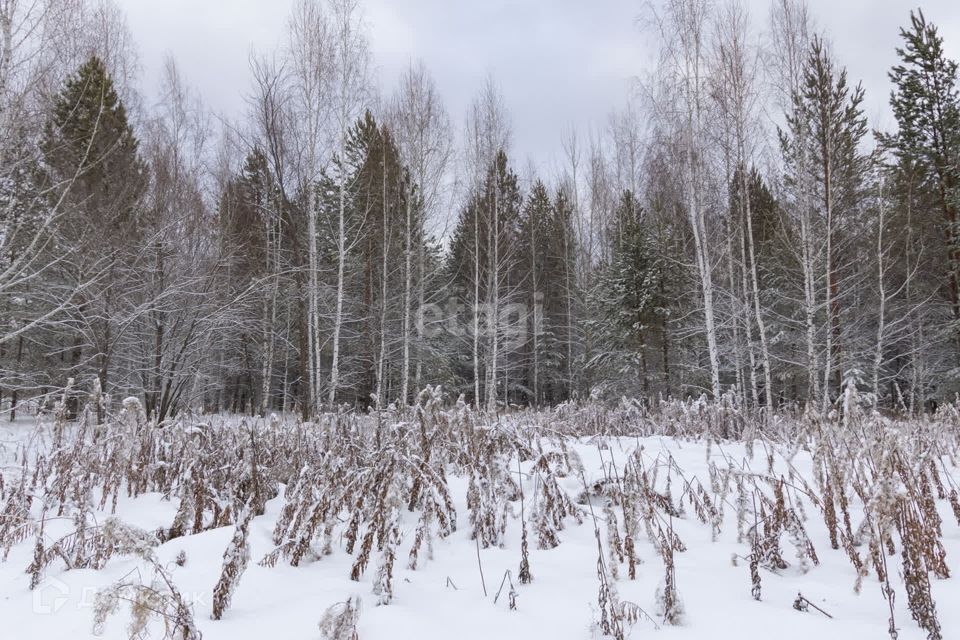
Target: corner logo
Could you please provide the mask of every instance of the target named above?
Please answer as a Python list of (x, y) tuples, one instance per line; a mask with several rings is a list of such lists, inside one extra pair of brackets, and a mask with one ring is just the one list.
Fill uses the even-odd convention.
[(69, 586), (64, 582), (56, 578), (51, 577), (46, 579), (33, 590), (33, 612), (36, 614), (47, 615), (56, 613), (67, 603), (70, 590)]

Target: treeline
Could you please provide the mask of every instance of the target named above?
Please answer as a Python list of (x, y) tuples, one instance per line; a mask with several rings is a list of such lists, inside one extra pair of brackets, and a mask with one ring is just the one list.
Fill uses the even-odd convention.
[(863, 109), (864, 91), (851, 80), (800, 0), (776, 0), (764, 16), (750, 16), (738, 1), (663, 0), (644, 21), (661, 54), (656, 70), (638, 84), (627, 106), (591, 135), (562, 134), (563, 163), (553, 176), (516, 168), (511, 155), (509, 114), (492, 78), (482, 86), (458, 134), (426, 67), (412, 64), (392, 92), (380, 93), (371, 80), (367, 27), (357, 0), (302, 0), (295, 6), (282, 47), (251, 57), (245, 116), (234, 123), (215, 119), (168, 61), (155, 105), (146, 107), (135, 82), (135, 49), (120, 13), (104, 0), (51, 0), (26, 3), (0, 2), (0, 408), (14, 418), (19, 407), (63, 405), (73, 415), (89, 400), (101, 417), (127, 395), (140, 398), (150, 415), (162, 420), (185, 408), (260, 414), (411, 402), (425, 385), (439, 385), (479, 406), (550, 405), (571, 399), (735, 394), (746, 409), (795, 405), (829, 411), (851, 384), (882, 409), (917, 414), (956, 394), (960, 356), (960, 109), (956, 63), (946, 57), (938, 30), (918, 9), (900, 32), (890, 100), (897, 131), (872, 131)]

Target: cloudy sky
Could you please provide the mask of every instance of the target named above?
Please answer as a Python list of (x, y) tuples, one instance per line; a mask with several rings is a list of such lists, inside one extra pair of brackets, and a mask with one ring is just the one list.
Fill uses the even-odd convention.
[[(571, 125), (583, 130), (604, 125), (611, 110), (624, 105), (635, 77), (651, 68), (651, 35), (638, 28), (637, 20), (644, 10), (644, 0), (524, 0), (520, 1), (366, 0), (365, 9), (380, 90), (391, 92), (399, 75), (411, 60), (422, 59), (433, 74), (456, 126), (462, 123), (468, 105), (489, 72), (496, 78), (513, 119), (513, 153), (522, 164), (528, 158), (547, 168), (558, 159), (560, 132)], [(282, 40), (291, 0), (117, 0), (126, 12), (139, 52), (148, 97), (164, 56), (173, 55), (186, 79), (198, 89), (209, 107), (231, 116), (239, 115), (249, 83), (247, 60), (250, 49), (271, 50)], [(906, 23), (913, 3), (894, 0), (808, 0), (814, 17), (833, 43), (837, 58), (847, 66), (852, 80), (862, 80), (867, 91), (866, 111), (875, 124), (889, 125), (887, 70), (895, 61), (898, 27)], [(951, 57), (960, 58), (960, 1), (930, 0), (922, 5), (928, 18), (939, 25)], [(765, 0), (744, 0), (758, 26), (765, 26), (769, 3)]]

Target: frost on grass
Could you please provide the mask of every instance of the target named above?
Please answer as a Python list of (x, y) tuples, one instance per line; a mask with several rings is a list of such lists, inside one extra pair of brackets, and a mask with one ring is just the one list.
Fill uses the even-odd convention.
[(214, 589), (213, 596), (213, 609), (212, 616), (213, 620), (219, 620), (230, 606), (231, 600), (241, 577), (246, 569), (250, 559), (250, 552), (248, 540), (250, 523), (252, 518), (252, 513), (249, 508), (245, 508), (236, 525), (233, 536), (223, 556), (223, 566), (220, 578)]
[[(596, 578), (580, 605), (584, 619), (592, 613), (595, 634), (617, 638), (666, 625), (694, 626), (696, 598), (684, 598), (685, 590), (700, 588), (683, 569), (685, 554), (721, 553), (720, 543), (734, 545), (733, 566), (722, 576), (724, 591), (789, 607), (770, 586), (789, 580), (812, 599), (817, 584), (846, 574), (853, 597), (874, 598), (891, 637), (909, 624), (932, 639), (951, 637), (935, 598), (938, 582), (952, 580), (957, 568), (947, 552), (960, 524), (955, 462), (960, 451), (960, 411), (948, 406), (924, 424), (887, 418), (859, 409), (853, 397), (843, 413), (827, 418), (782, 416), (772, 423), (757, 420), (728, 403), (664, 403), (655, 410), (571, 404), (552, 412), (521, 411), (500, 416), (474, 411), (462, 402), (446, 408), (438, 395), (427, 394), (412, 408), (391, 407), (378, 415), (326, 414), (309, 424), (275, 418), (265, 422), (184, 419), (160, 427), (128, 411), (95, 428), (58, 419), (39, 428), (54, 436), (43, 446), (24, 451), (4, 474), (0, 546), (26, 570), (34, 588), (51, 574), (83, 568), (106, 575), (125, 562), (136, 566), (106, 580), (94, 613), (98, 631), (116, 614), (128, 609), (130, 633), (197, 639), (203, 625), (225, 624), (238, 591), (258, 588), (247, 575), (251, 559), (259, 560), (258, 575), (285, 564), (283, 571), (318, 576), (300, 567), (325, 561), (324, 571), (368, 591), (386, 620), (396, 604), (416, 605), (422, 584), (445, 583), (445, 593), (467, 590), (494, 602), (503, 591), (511, 608), (537, 616), (537, 598), (524, 598), (524, 589), (557, 589), (556, 576), (588, 566)], [(219, 529), (230, 536), (202, 580), (213, 596), (200, 622), (178, 587), (185, 554), (161, 563), (166, 543)], [(360, 600), (343, 594), (320, 623), (325, 638), (352, 638), (356, 632)], [(123, 522), (124, 510), (147, 493), (170, 503), (164, 525), (150, 531)], [(203, 553), (193, 553), (187, 576), (205, 567)], [(583, 554), (583, 527), (592, 543)]]
[(94, 605), (94, 634), (102, 634), (108, 618), (116, 614), (124, 603), (129, 609), (129, 619), (127, 630), (129, 638), (147, 638), (155, 630), (161, 631), (163, 640), (202, 640), (202, 634), (196, 626), (192, 608), (174, 584), (172, 575), (153, 559), (149, 563), (153, 576), (145, 582), (138, 572), (113, 584), (97, 593)]
[(318, 624), (322, 640), (359, 640), (356, 628), (360, 613), (361, 599), (357, 596), (352, 596), (344, 602), (336, 603), (327, 608)]

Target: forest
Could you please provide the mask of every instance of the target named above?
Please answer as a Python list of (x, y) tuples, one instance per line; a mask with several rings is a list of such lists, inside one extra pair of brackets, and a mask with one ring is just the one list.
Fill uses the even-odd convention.
[(889, 35), (900, 62), (889, 71), (895, 130), (875, 130), (863, 110), (864, 93), (800, 0), (778, 0), (756, 12), (742, 3), (675, 0), (638, 8), (638, 33), (659, 51), (656, 72), (632, 79), (630, 100), (595, 131), (559, 131), (565, 160), (557, 170), (515, 166), (508, 101), (489, 74), (467, 114), (450, 114), (428, 68), (414, 61), (392, 89), (374, 84), (368, 26), (359, 0), (300, 1), (276, 50), (251, 52), (243, 119), (218, 118), (185, 82), (172, 58), (164, 65), (156, 104), (147, 104), (135, 70), (136, 48), (119, 8), (96, 0), (0, 1), (0, 408), (11, 419), (65, 402), (73, 415), (89, 401), (102, 416), (132, 396), (159, 422), (182, 411), (310, 414), (344, 405), (362, 409), (409, 403), (429, 384), (479, 407), (547, 406), (578, 399), (719, 397), (731, 393), (749, 410), (831, 409), (851, 384), (881, 409), (915, 416), (955, 397), (960, 369), (960, 230), (960, 113), (956, 62), (947, 57), (939, 30), (920, 10), (904, 11), (902, 32)]
[(960, 629), (960, 533), (960, 103), (957, 72), (931, 11), (904, 8), (900, 33), (889, 33), (889, 127), (868, 118), (864, 85), (848, 73), (831, 36), (801, 0), (662, 0), (636, 4), (636, 37), (649, 44), (655, 67), (624, 79), (630, 98), (596, 126), (556, 131), (562, 162), (527, 161), (516, 143), (509, 96), (489, 71), (465, 113), (456, 113), (427, 64), (413, 59), (390, 87), (376, 78), (371, 24), (361, 0), (295, 0), (277, 46), (249, 52), (240, 116), (220, 114), (202, 99), (212, 83), (194, 89), (172, 56), (148, 82), (122, 5), (109, 0), (0, 0), (0, 637), (150, 640), (590, 638), (944, 640)]

